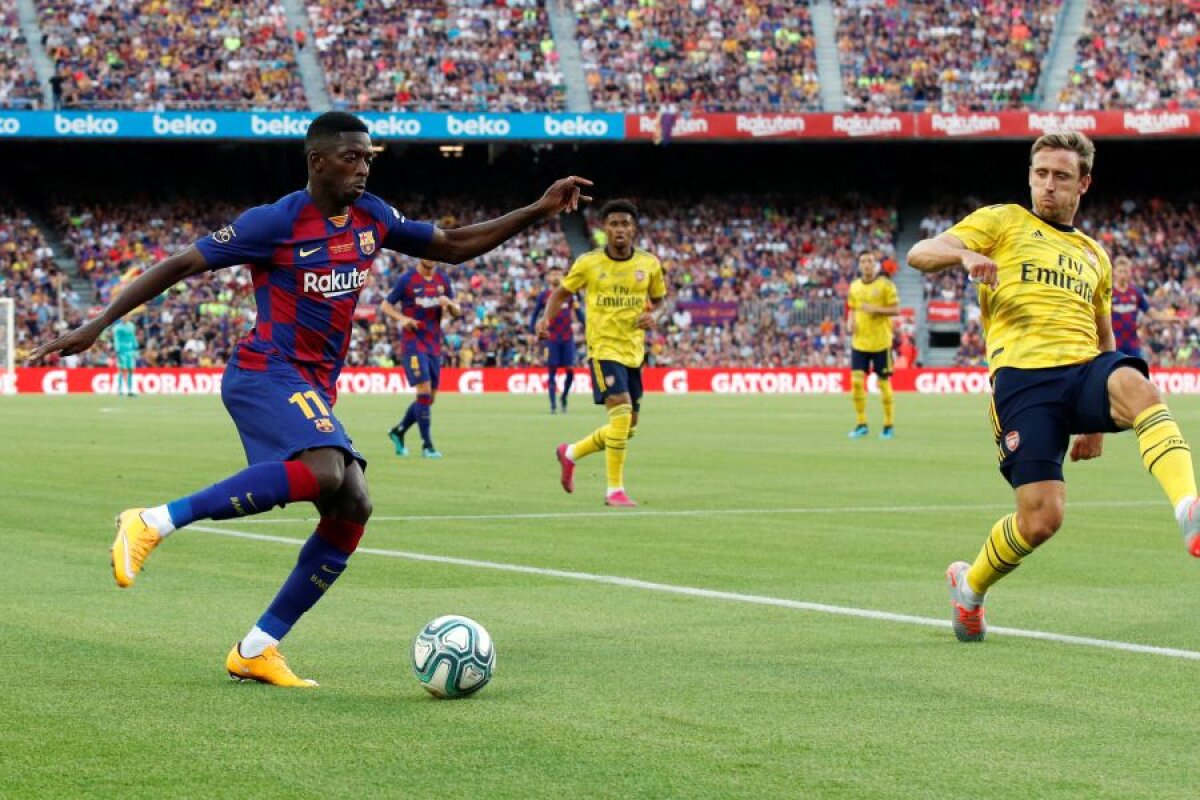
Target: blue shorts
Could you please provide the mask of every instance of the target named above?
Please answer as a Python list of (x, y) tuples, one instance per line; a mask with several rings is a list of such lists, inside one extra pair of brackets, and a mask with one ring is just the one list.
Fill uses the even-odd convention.
[(574, 340), (565, 341), (550, 341), (546, 343), (544, 354), (545, 365), (550, 368), (571, 367), (576, 364), (576, 346)]
[(1106, 352), (1088, 362), (1061, 367), (1037, 369), (1001, 368), (994, 375), (992, 404), (990, 410), (993, 430), (999, 451), (1001, 473), (1014, 488), (1024, 484), (1049, 480), (1063, 481), (1062, 467), (1071, 434), (1116, 432), (1122, 429), (1112, 420), (1107, 385), (1109, 375), (1119, 367), (1132, 367), (1148, 377), (1148, 368), (1145, 362), (1118, 352)]
[(1145, 355), (1140, 347), (1134, 347), (1128, 346), (1126, 347), (1118, 347), (1117, 350), (1125, 355), (1137, 358), (1145, 361)]
[(603, 404), (610, 395), (626, 393), (630, 395), (634, 412), (640, 411), (640, 399), (643, 394), (641, 367), (633, 368), (616, 361), (606, 360), (590, 360), (593, 397), (595, 404)]
[(323, 392), (301, 377), (295, 369), (285, 362), (271, 360), (267, 371), (251, 371), (230, 364), (225, 370), (221, 391), (223, 401), (238, 430), (249, 464), (287, 460), (305, 450), (327, 447), (339, 448), (366, 468), (366, 459), (355, 449), (342, 424), (333, 414), (331, 406)]
[(876, 351), (862, 351), (852, 348), (851, 357), (851, 370), (867, 372), (870, 367), (877, 376), (883, 378), (890, 377), (892, 373), (892, 349)]
[(132, 370), (136, 368), (138, 354), (134, 352), (119, 353), (117, 355), (117, 365), (119, 370)]
[(406, 351), (403, 357), (403, 366), (410, 386), (415, 387), (419, 384), (429, 382), (432, 390), (438, 390), (440, 382), (440, 356), (412, 351)]

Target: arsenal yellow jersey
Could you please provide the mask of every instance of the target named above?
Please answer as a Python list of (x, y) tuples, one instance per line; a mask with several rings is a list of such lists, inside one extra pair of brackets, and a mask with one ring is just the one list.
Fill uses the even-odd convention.
[(631, 257), (624, 260), (614, 260), (601, 248), (586, 253), (578, 258), (562, 281), (563, 288), (573, 293), (583, 290), (586, 294), (586, 320), (585, 327), (589, 358), (595, 360), (612, 360), (633, 368), (641, 367), (644, 360), (644, 331), (636, 325), (640, 316), (646, 309), (649, 301), (661, 299), (666, 293), (663, 269), (658, 259), (647, 251), (635, 249)]
[(1021, 205), (1009, 204), (980, 208), (947, 231), (971, 250), (987, 256), (998, 264), (998, 288), (979, 285), (978, 292), (990, 372), (1006, 366), (1032, 369), (1067, 365), (1087, 361), (1100, 354), (1097, 315), (1111, 315), (1112, 267), (1108, 255), (1098, 243), (1075, 228), (1058, 225), (1043, 220)]
[(890, 316), (862, 311), (862, 305), (891, 306), (899, 305), (898, 294), (894, 284), (881, 272), (868, 284), (859, 279), (853, 280), (848, 293), (848, 306), (854, 313), (854, 327), (851, 345), (853, 349), (865, 352), (876, 352), (891, 349), (893, 334), (892, 320)]

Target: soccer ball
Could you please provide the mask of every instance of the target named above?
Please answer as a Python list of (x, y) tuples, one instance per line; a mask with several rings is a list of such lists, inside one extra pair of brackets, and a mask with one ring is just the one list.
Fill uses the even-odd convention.
[(437, 697), (462, 697), (476, 692), (489, 682), (494, 672), (496, 656), (491, 637), (485, 628), (477, 622), (464, 616), (446, 615), (437, 618), (428, 623), (417, 636), (412, 646), (412, 664), (417, 678), (425, 689)]

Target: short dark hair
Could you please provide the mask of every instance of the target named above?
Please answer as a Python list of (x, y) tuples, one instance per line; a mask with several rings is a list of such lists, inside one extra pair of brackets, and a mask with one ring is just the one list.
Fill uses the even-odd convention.
[(369, 133), (367, 126), (362, 120), (352, 114), (339, 111), (329, 111), (321, 114), (312, 121), (305, 136), (305, 152), (323, 147), (342, 133)]
[(600, 211), (600, 217), (602, 221), (607, 219), (610, 214), (617, 213), (626, 213), (630, 214), (636, 224), (639, 218), (638, 210), (635, 204), (630, 200), (621, 198), (608, 201), (602, 207)]

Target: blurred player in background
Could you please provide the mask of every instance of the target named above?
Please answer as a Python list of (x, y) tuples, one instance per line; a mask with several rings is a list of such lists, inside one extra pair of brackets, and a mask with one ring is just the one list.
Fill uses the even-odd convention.
[(1150, 312), (1150, 306), (1142, 290), (1131, 283), (1132, 267), (1131, 259), (1123, 255), (1116, 258), (1113, 263), (1112, 326), (1114, 334), (1116, 350), (1130, 356), (1144, 359), (1138, 328), (1139, 315)]
[(919, 242), (908, 253), (909, 264), (926, 273), (961, 266), (978, 286), (993, 393), (991, 416), (1003, 474), (1015, 490), (1016, 512), (997, 520), (973, 564), (954, 562), (947, 570), (955, 635), (962, 641), (981, 641), (985, 635), (984, 598), (989, 589), (1061, 528), (1066, 492), (1062, 467), (1071, 434), (1077, 434), (1069, 453), (1072, 461), (1100, 457), (1104, 433), (1134, 428), (1144, 464), (1168, 495), (1189, 553), (1200, 558), (1200, 509), (1190, 449), (1141, 359), (1116, 352), (1112, 323), (1112, 268), (1104, 248), (1073, 226), (1081, 198), (1091, 186), (1094, 144), (1080, 133), (1057, 133), (1040, 136), (1033, 145), (1028, 176), (1033, 210), (1014, 204), (982, 207), (937, 237)]
[(418, 426), (423, 444), (422, 453), (425, 458), (441, 458), (442, 454), (434, 446), (431, 435), (431, 410), (440, 382), (442, 335), (441, 323), (443, 312), (457, 318), (463, 314), (461, 308), (454, 300), (454, 290), (449, 276), (432, 261), (421, 259), (416, 267), (405, 272), (399, 279), (379, 309), (386, 315), (397, 322), (401, 330), (403, 347), (402, 362), (409, 384), (417, 390), (416, 398), (409, 406), (403, 418), (388, 434), (399, 457), (408, 455), (403, 439), (414, 423)]
[(881, 273), (877, 254), (868, 250), (859, 256), (860, 278), (853, 281), (849, 289), (847, 302), (850, 312), (848, 322), (851, 335), (852, 400), (856, 416), (856, 427), (849, 433), (850, 438), (863, 438), (869, 434), (866, 411), (867, 401), (867, 370), (872, 369), (876, 375), (883, 408), (883, 424), (880, 438), (891, 439), (894, 435), (894, 397), (890, 379), (893, 368), (892, 347), (893, 337), (892, 318), (900, 313), (896, 287), (887, 276)]
[[(558, 315), (549, 321), (545, 343), (544, 359), (548, 372), (548, 391), (551, 415), (556, 413), (557, 370), (563, 367), (565, 375), (561, 398), (562, 413), (567, 413), (569, 395), (574, 381), (574, 369), (577, 359), (574, 329), (571, 318), (573, 312), (580, 323), (586, 325), (586, 317), (576, 296), (572, 294), (564, 304)], [(551, 295), (562, 283), (563, 271), (557, 267), (551, 267), (546, 274), (548, 287), (539, 293), (530, 320), (530, 328), (536, 335), (538, 318), (546, 307)]]
[[(150, 509), (132, 508), (120, 513), (111, 552), (114, 575), (120, 587), (131, 587), (150, 553), (172, 532), (200, 519), (220, 520), (261, 513), (286, 503), (313, 501), (321, 519), (301, 550), (298, 562), (263, 615), (226, 657), (225, 668), (234, 679), (297, 687), (317, 685), (292, 673), (276, 645), (339, 577), (357, 547), (372, 509), (363, 471), (365, 464), (333, 410), (357, 301), (381, 246), (438, 261), (459, 263), (483, 254), (535, 223), (577, 207), (586, 181), (572, 176), (554, 183), (537, 202), (493, 220), (451, 230), (411, 221), (365, 189), (375, 151), (364, 122), (349, 114), (333, 111), (314, 118), (305, 137), (308, 186), (271, 204), (248, 209), (229, 225), (160, 262), (132, 282), (95, 319), (35, 350), (31, 362), (56, 352), (68, 355), (87, 350), (110, 324), (187, 277), (223, 267), (249, 263), (256, 292), (256, 328), (239, 343), (222, 379), (222, 399), (237, 427), (250, 467), (207, 488)], [(170, 456), (170, 443), (163, 443), (163, 456)]]
[(121, 319), (111, 327), (113, 344), (116, 355), (118, 371), (118, 392), (123, 395), (131, 397), (136, 396), (134, 385), (134, 375), (139, 355), (139, 346), (136, 327), (129, 319)]
[(642, 369), (645, 359), (645, 331), (654, 328), (667, 291), (661, 263), (655, 256), (634, 246), (638, 223), (637, 207), (626, 199), (607, 202), (600, 212), (606, 245), (581, 256), (549, 298), (546, 314), (537, 324), (538, 337), (548, 337), (550, 320), (556, 319), (574, 293), (585, 290), (587, 306), (586, 340), (595, 403), (606, 405), (609, 422), (575, 444), (561, 444), (555, 452), (560, 463), (562, 487), (568, 492), (574, 492), (574, 466), (579, 459), (604, 449), (606, 456), (607, 480), (606, 505), (622, 507), (636, 506), (624, 489), (624, 467), (627, 442), (637, 421), (642, 393)]

